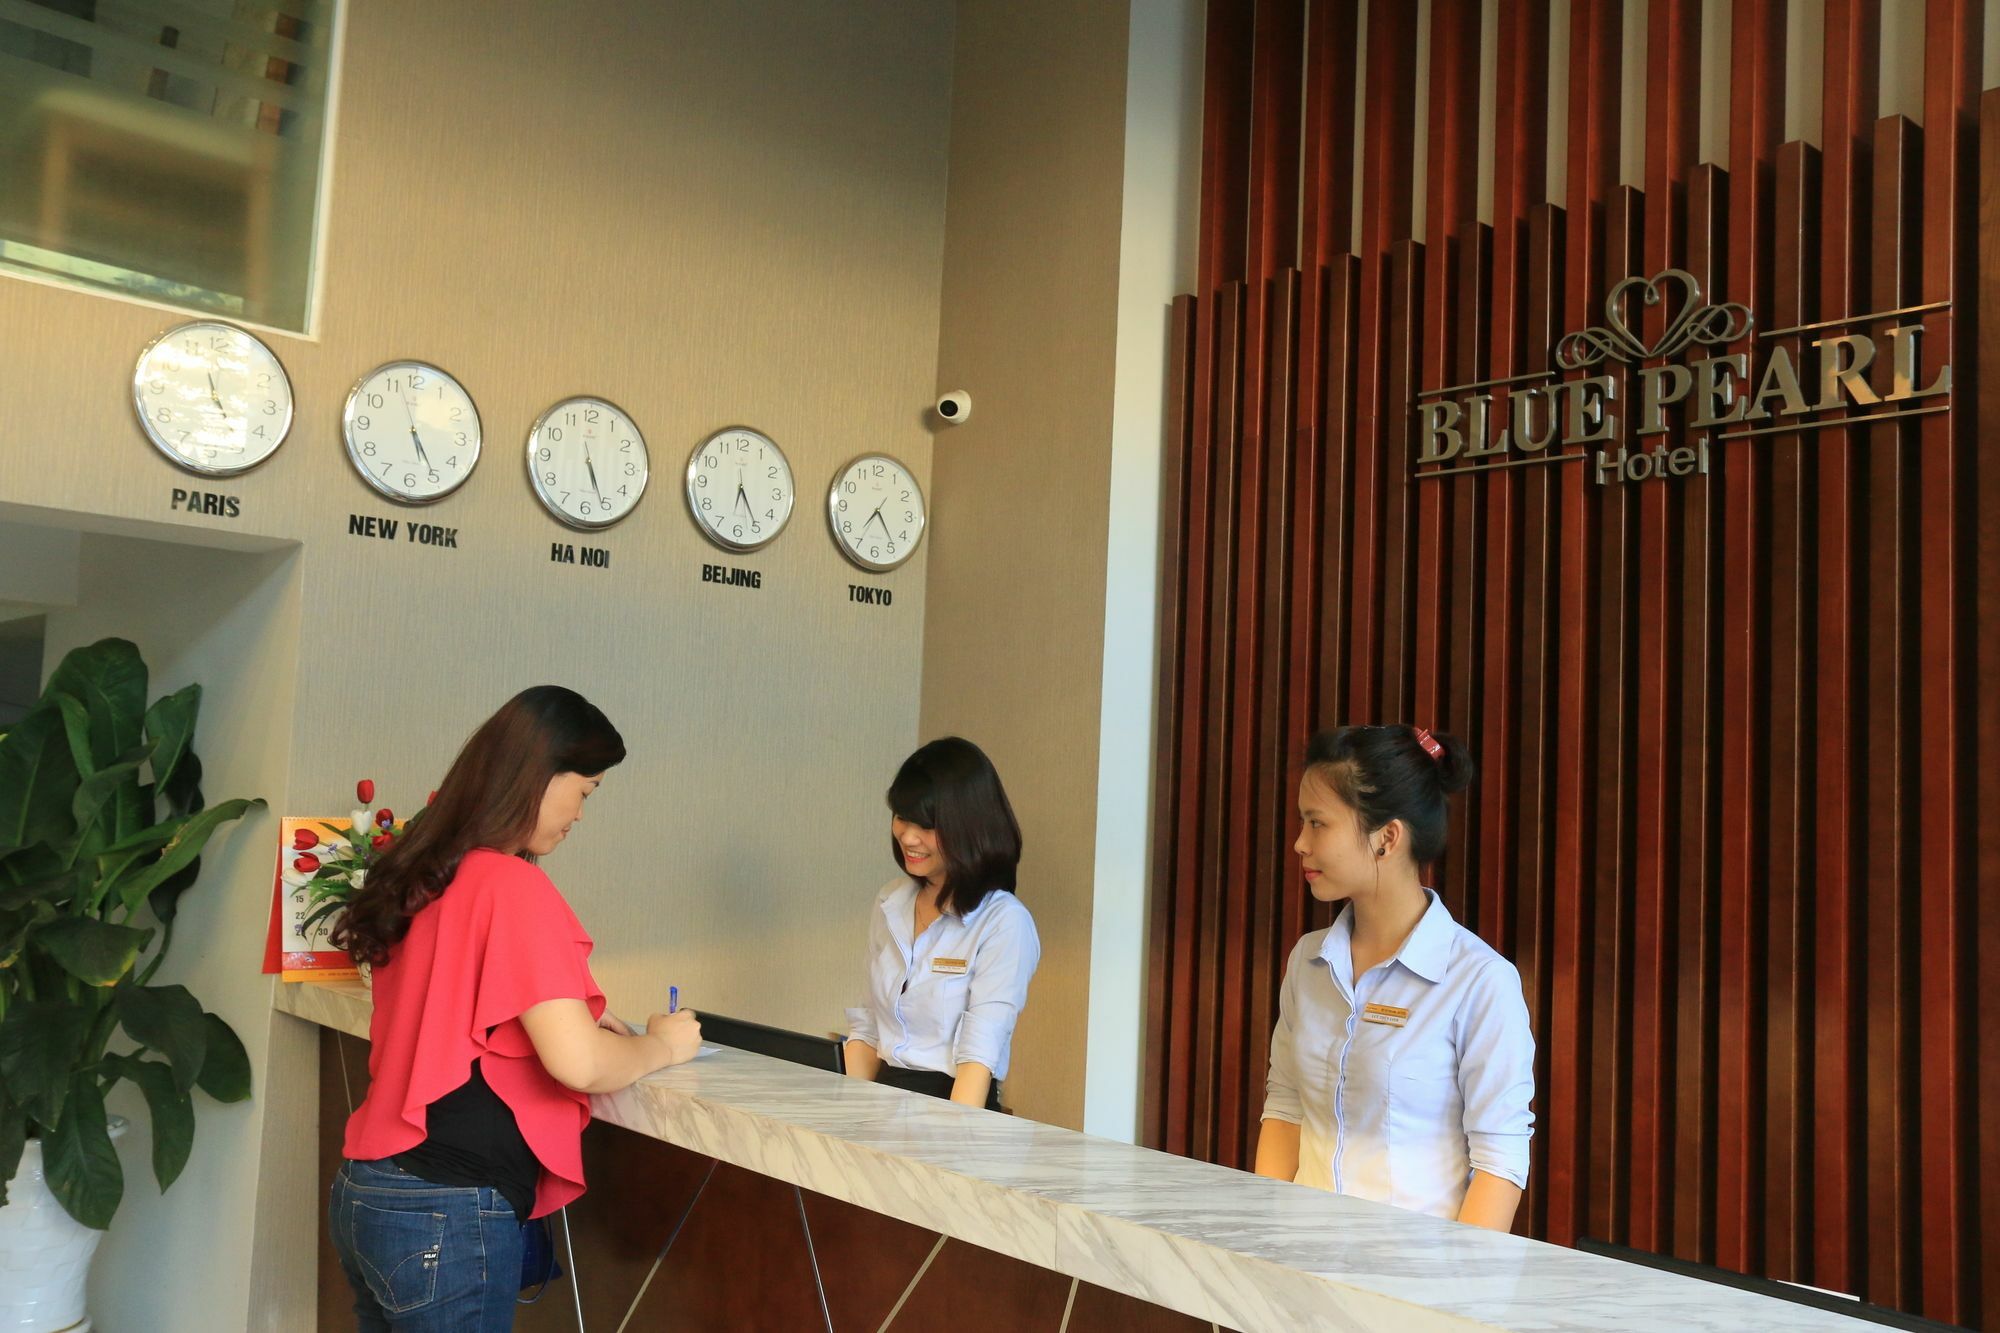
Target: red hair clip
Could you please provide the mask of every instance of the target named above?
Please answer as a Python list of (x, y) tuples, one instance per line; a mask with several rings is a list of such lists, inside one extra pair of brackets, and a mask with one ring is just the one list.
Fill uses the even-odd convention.
[(1442, 746), (1435, 738), (1430, 731), (1422, 727), (1412, 727), (1415, 738), (1433, 761), (1441, 761), (1444, 756), (1444, 750)]

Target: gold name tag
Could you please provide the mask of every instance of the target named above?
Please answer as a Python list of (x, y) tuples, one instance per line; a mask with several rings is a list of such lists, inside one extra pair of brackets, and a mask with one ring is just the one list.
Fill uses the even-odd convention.
[(1409, 1016), (1409, 1009), (1373, 1003), (1369, 1003), (1364, 1008), (1362, 1015), (1363, 1021), (1373, 1023), (1398, 1027), (1405, 1026)]
[(964, 975), (968, 968), (968, 960), (960, 958), (949, 958), (939, 957), (934, 959), (932, 966), (933, 972), (951, 975)]

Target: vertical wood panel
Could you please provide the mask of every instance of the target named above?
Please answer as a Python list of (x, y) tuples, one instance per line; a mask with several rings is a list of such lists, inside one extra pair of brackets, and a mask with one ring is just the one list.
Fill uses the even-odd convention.
[[(1913, 619), (1910, 609), (1917, 573), (1912, 557), (1915, 502), (1914, 433), (1909, 422), (1883, 421), (1867, 426), (1868, 487), (1864, 512), (1865, 546), (1871, 553), (1862, 595), (1867, 657), (1861, 664), (1867, 710), (1862, 775), (1865, 808), (1870, 812), (1864, 835), (1865, 893), (1875, 906), (1864, 941), (1863, 974), (1874, 997), (1866, 1018), (1867, 1151), (1865, 1215), (1874, 1220), (1865, 1237), (1865, 1298), (1901, 1308), (1916, 1300), (1911, 1257), (1897, 1238), (1916, 1234), (1914, 1037), (1917, 1011), (1910, 997), (1916, 969), (1913, 899), (1903, 889), (1913, 855), (1915, 831)], [(1874, 191), (1871, 233), (1871, 310), (1895, 309), (1915, 302), (1916, 213), (1921, 132), (1904, 117), (1887, 117), (1877, 123), (1873, 156)], [(1888, 392), (1887, 366), (1874, 376), (1879, 392)]]
[[(1804, 442), (1796, 432), (1770, 436), (1766, 451), (1770, 497), (1766, 635), (1770, 676), (1760, 710), (1766, 721), (1767, 778), (1758, 823), (1765, 830), (1766, 984), (1763, 1002), (1767, 1014), (1764, 1272), (1790, 1281), (1802, 1278), (1812, 1199), (1810, 1174), (1811, 990), (1806, 897), (1812, 881), (1810, 776), (1815, 766), (1808, 723), (1813, 707), (1813, 679), (1806, 661), (1806, 644), (1812, 634), (1806, 577), (1816, 558)], [(1813, 320), (1811, 294), (1817, 261), (1818, 156), (1808, 144), (1792, 141), (1779, 150), (1775, 209), (1772, 327), (1793, 327)], [(1783, 349), (1802, 367), (1806, 339), (1790, 337), (1765, 341), (1765, 356)]]
[[(1147, 1038), (1143, 1052), (1145, 1088), (1165, 1088), (1173, 1072), (1168, 1057), (1173, 1010), (1175, 945), (1181, 923), (1176, 920), (1177, 798), (1185, 776), (1181, 770), (1182, 710), (1176, 706), (1186, 664), (1188, 598), (1183, 572), (1191, 561), (1187, 535), (1194, 447), (1193, 400), (1196, 298), (1184, 294), (1174, 300), (1169, 321), (1167, 386), (1161, 484), (1161, 551), (1165, 569), (1173, 573), (1160, 579), (1154, 756), (1156, 768), (1152, 837), (1153, 892), (1150, 896)], [(1165, 1097), (1156, 1095), (1145, 1098), (1142, 1141), (1158, 1149), (1166, 1143)]]
[[(1720, 578), (1720, 510), (1714, 475), (1692, 477), (1682, 499), (1679, 630), (1677, 827), (1679, 831), (1675, 1045), (1673, 1254), (1690, 1261), (1711, 1262), (1715, 1257), (1716, 1147), (1720, 1131), (1718, 1090), (1720, 953), (1719, 842), (1720, 754), (1716, 706), (1721, 692)], [(1710, 164), (1696, 170), (1689, 190), (1687, 256), (1689, 270), (1708, 291), (1722, 291), (1727, 275), (1728, 176)]]
[[(1811, 1283), (1848, 1292), (1859, 1286), (1853, 1239), (1862, 1230), (1858, 1170), (1866, 1152), (1857, 1111), (1864, 1067), (1860, 1040), (1859, 922), (1857, 822), (1866, 816), (1858, 804), (1854, 770), (1859, 757), (1855, 611), (1857, 564), (1867, 553), (1857, 540), (1857, 441), (1845, 427), (1821, 431), (1816, 444), (1818, 549), (1815, 665), (1817, 708), (1813, 914), (1815, 1003), (1813, 1171), (1816, 1193)], [(1881, 17), (1878, 0), (1829, 0), (1823, 66), (1819, 314), (1831, 319), (1867, 311), (1868, 140), (1877, 114)]]
[[(1667, 892), (1677, 844), (1672, 806), (1680, 781), (1669, 743), (1677, 722), (1668, 680), (1680, 655), (1669, 601), (1690, 591), (1671, 577), (1680, 562), (1674, 516), (1683, 492), (1663, 484), (1645, 486), (1637, 500), (1637, 578), (1633, 636), (1634, 671), (1632, 920), (1631, 1167), (1628, 1243), (1647, 1251), (1664, 1248), (1670, 1198), (1667, 1178), (1674, 1106), (1666, 1095), (1674, 1016), (1671, 997), (1675, 921)], [(1702, 7), (1693, 0), (1663, 0), (1648, 10), (1645, 273), (1687, 266), (1687, 195), (1698, 146)], [(1659, 305), (1646, 311), (1645, 336), (1654, 345), (1665, 328), (1666, 308)]]
[[(1921, 1288), (1924, 1310), (1956, 1323), (1970, 1300), (1971, 1252), (1967, 1194), (1971, 1143), (1969, 984), (1973, 882), (1969, 873), (1972, 826), (1964, 742), (1972, 719), (1964, 683), (1972, 549), (1964, 509), (1974, 431), (1970, 410), (1950, 410), (1922, 420), (1919, 481), (1926, 512), (1920, 528), (1919, 673), (1925, 705), (1918, 715), (1918, 742), (1925, 759), (1919, 770), (1919, 869), (1926, 889), (1918, 896), (1922, 1062), (1920, 1072)], [(1949, 301), (1969, 287), (1976, 256), (1976, 145), (1983, 0), (1927, 0), (1925, 11), (1925, 155), (1920, 293), (1925, 302)], [(1923, 335), (1935, 352), (1970, 365), (1975, 312), (1950, 310), (1925, 316)]]
[[(1741, 441), (1721, 444), (1723, 684), (1721, 706), (1721, 1011), (1736, 1030), (1724, 1045), (1719, 1087), (1717, 1263), (1746, 1272), (1759, 1264), (1763, 1103), (1755, 1093), (1763, 1078), (1764, 1010), (1760, 1002), (1761, 915), (1755, 894), (1759, 873), (1758, 843), (1752, 832), (1765, 770), (1755, 724), (1756, 687), (1765, 666), (1759, 572), (1765, 478), (1761, 452)], [(1729, 273), (1732, 296), (1766, 318), (1771, 308), (1771, 246), (1776, 154), (1782, 132), (1785, 82), (1783, 42), (1787, 13), (1783, 0), (1745, 0), (1734, 8), (1731, 43)], [(1754, 353), (1753, 338), (1730, 349)]]
[[(1591, 583), (1597, 555), (1595, 522), (1584, 464), (1561, 465), (1556, 501), (1558, 538), (1555, 619), (1555, 784), (1552, 909), (1554, 921), (1551, 1085), (1544, 1100), (1552, 1143), (1549, 1167), (1549, 1236), (1559, 1243), (1572, 1244), (1584, 1227), (1591, 1137), (1598, 1130), (1587, 1098), (1592, 1015), (1586, 997), (1590, 974), (1591, 898), (1585, 887), (1595, 806), (1587, 756), (1594, 745), (1589, 692)], [(1604, 202), (1616, 188), (1623, 8), (1580, 4), (1571, 9), (1569, 91), (1570, 107), (1563, 316), (1564, 328), (1580, 328), (1599, 321), (1600, 294), (1606, 290)]]
[[(2000, 345), (2000, 88), (1981, 97), (1978, 235), (1977, 344), (1989, 358)], [(1979, 894), (1975, 1037), (1980, 1052), (1975, 1094), (1984, 1107), (2000, 1106), (2000, 1061), (1992, 1054), (2000, 1044), (2000, 895), (1989, 891)], [(1974, 677), (1980, 684), (1974, 728), (1976, 761), (1974, 808), (1989, 811), (2000, 805), (2000, 695), (1989, 684), (2000, 677), (2000, 637), (1989, 632), (1979, 635)], [(1975, 414), (1980, 427), (1974, 461), (1976, 514), (1990, 516), (2000, 512), (2000, 376), (1982, 375), (1978, 380)], [(2000, 523), (1977, 524), (1975, 624), (2000, 625)], [(1977, 1259), (1978, 1298), (1967, 1311), (1968, 1323), (1990, 1326), (2000, 1303), (2000, 1226), (1988, 1212), (1980, 1220), (1981, 1251)], [(1983, 1203), (2000, 1197), (2000, 1135), (1984, 1122), (1980, 1124), (1977, 1198)], [(1974, 882), (1988, 886), (2000, 883), (2000, 822), (1987, 817), (1978, 823)]]
[(1371, 6), (1367, 28), (1362, 136), (1363, 174), (1370, 187), (1363, 191), (1353, 461), (1350, 497), (1348, 691), (1337, 719), (1349, 722), (1374, 721), (1380, 707), (1382, 586), (1385, 577), (1378, 556), (1385, 484), (1384, 473), (1395, 466), (1383, 442), (1384, 432), (1406, 415), (1406, 404), (1387, 399), (1391, 250), (1410, 235), (1415, 100), (1408, 94), (1415, 77), (1417, 6)]

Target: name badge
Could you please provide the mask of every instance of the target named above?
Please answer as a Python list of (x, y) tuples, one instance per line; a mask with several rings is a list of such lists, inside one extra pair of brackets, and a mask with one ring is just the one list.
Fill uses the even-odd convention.
[(933, 960), (932, 967), (932, 972), (950, 975), (964, 975), (968, 969), (968, 960), (961, 958), (952, 958), (938, 957)]
[(1409, 1009), (1374, 1003), (1365, 1004), (1362, 1016), (1364, 1022), (1386, 1025), (1400, 1028), (1406, 1025), (1409, 1015)]

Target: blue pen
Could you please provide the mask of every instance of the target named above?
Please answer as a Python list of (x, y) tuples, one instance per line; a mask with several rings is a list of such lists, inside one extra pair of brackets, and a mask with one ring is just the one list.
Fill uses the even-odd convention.
[(670, 984), (669, 993), (669, 1014), (677, 1013), (678, 1005), (678, 987)]

